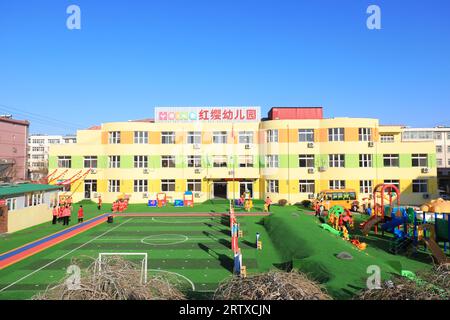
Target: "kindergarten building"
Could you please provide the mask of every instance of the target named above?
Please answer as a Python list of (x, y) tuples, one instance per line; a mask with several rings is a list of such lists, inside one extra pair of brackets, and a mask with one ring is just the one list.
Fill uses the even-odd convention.
[(273, 200), (286, 199), (290, 204), (310, 199), (323, 189), (355, 189), (360, 199), (368, 197), (375, 185), (381, 183), (392, 183), (397, 185), (402, 193), (402, 202), (406, 204), (420, 204), (437, 195), (436, 149), (433, 142), (402, 142), (402, 126), (382, 126), (377, 119), (363, 118), (324, 118), (322, 107), (288, 108), (273, 107), (266, 118), (260, 119), (260, 107), (200, 107), (196, 108), (155, 108), (155, 119), (107, 123), (77, 132), (77, 143), (70, 145), (51, 145), (49, 160), (49, 183), (66, 185), (67, 194), (73, 196), (73, 200), (94, 199), (101, 195), (104, 202), (111, 202), (124, 194), (130, 195), (130, 202), (143, 203), (156, 198), (156, 193), (163, 192), (171, 199), (182, 199), (186, 190), (193, 191), (196, 203), (215, 198), (237, 198), (245, 191), (249, 191), (255, 199), (263, 199), (268, 196)]

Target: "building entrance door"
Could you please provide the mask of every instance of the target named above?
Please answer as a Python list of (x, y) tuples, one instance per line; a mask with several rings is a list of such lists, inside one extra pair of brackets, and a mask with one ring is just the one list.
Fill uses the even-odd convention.
[(85, 180), (84, 185), (84, 198), (86, 199), (90, 199), (92, 195), (90, 194), (93, 192), (97, 192), (97, 180)]
[(243, 181), (245, 182), (240, 182), (240, 191), (239, 196), (240, 196), (246, 192), (250, 192), (250, 195), (253, 199), (253, 182), (247, 182)]
[(214, 182), (213, 185), (213, 197), (215, 198), (226, 199), (227, 197), (227, 183), (225, 182)]

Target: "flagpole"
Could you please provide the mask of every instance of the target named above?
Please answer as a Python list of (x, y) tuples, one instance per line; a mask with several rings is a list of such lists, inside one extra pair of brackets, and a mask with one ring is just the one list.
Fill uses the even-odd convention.
[(234, 126), (234, 122), (232, 125), (233, 147), (233, 152), (231, 156), (232, 157), (233, 165), (233, 202), (232, 204), (234, 208), (235, 202), (235, 161), (234, 157), (235, 149), (235, 141)]

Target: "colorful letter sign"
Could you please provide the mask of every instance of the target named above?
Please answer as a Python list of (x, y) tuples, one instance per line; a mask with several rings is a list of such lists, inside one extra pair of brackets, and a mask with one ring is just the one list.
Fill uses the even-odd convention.
[(179, 107), (171, 108), (155, 107), (155, 122), (256, 122), (260, 120), (260, 107), (192, 107)]

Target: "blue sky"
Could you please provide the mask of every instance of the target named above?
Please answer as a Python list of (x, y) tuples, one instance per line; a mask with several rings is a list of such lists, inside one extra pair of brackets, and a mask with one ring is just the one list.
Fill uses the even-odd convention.
[[(12, 1), (0, 0), (0, 114), (9, 111), (19, 117), (29, 116), (32, 122), (32, 132), (61, 133), (74, 132), (76, 127), (86, 127), (103, 122), (153, 117), (153, 106), (244, 105), (260, 105), (264, 114), (273, 106), (323, 106), (327, 117), (343, 116), (379, 118), (383, 124), (403, 124), (411, 126), (450, 125), (450, 1), (446, 0), (370, 0), (310, 0), (306, 1), (222, 0), (107, 1), (99, 0), (18, 0)], [(371, 4), (380, 5), (382, 12), (382, 30), (367, 30), (366, 25), (366, 9)], [(81, 7), (81, 30), (66, 29), (67, 8), (71, 3)]]

